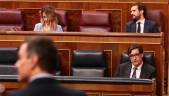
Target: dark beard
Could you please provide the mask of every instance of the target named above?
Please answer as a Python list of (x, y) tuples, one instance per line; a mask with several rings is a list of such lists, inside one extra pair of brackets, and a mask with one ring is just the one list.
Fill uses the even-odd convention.
[(135, 16), (135, 18), (133, 18), (133, 22), (137, 22), (135, 21), (139, 20), (140, 16)]
[(135, 22), (139, 19), (134, 18), (133, 21), (134, 22)]

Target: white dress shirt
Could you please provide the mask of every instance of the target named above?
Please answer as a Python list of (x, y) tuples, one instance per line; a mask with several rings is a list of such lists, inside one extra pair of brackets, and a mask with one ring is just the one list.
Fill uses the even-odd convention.
[[(136, 78), (140, 78), (141, 70), (143, 63), (141, 64), (137, 67), (136, 74)], [(130, 78), (132, 78), (132, 77), (134, 70), (135, 67), (132, 63), (132, 66), (130, 74)]]
[(138, 20), (136, 23), (136, 31), (137, 33), (138, 26), (138, 22), (140, 22), (140, 26), (141, 30), (140, 33), (144, 33), (144, 27), (145, 19), (141, 20)]

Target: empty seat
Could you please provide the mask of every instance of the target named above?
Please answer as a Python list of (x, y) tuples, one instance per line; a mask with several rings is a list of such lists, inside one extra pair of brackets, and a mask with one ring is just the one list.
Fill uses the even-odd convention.
[(147, 19), (154, 21), (158, 27), (160, 32), (164, 32), (164, 24), (163, 15), (161, 10), (151, 10), (147, 12)]
[(72, 65), (72, 75), (75, 76), (93, 77), (101, 77), (105, 76), (106, 65), (105, 62), (104, 53), (101, 51), (85, 50), (75, 50), (74, 52), (73, 50)]
[(0, 75), (16, 75), (17, 74), (16, 69), (14, 66), (15, 63), (17, 59), (17, 50), (19, 50), (15, 47), (0, 47)]
[(63, 30), (63, 31), (67, 31), (67, 24), (66, 15), (66, 11), (64, 10), (55, 10), (56, 13), (58, 18), (58, 24), (62, 26)]
[(18, 31), (23, 30), (23, 25), (21, 11), (20, 10), (8, 9), (2, 9), (4, 10), (0, 10), (0, 31), (8, 31), (13, 30)]
[(83, 32), (111, 32), (111, 23), (110, 16), (109, 12), (105, 12), (91, 11), (83, 11), (81, 16), (80, 27), (80, 31)]
[(15, 66), (11, 65), (0, 65), (0, 75), (17, 75), (17, 72)]

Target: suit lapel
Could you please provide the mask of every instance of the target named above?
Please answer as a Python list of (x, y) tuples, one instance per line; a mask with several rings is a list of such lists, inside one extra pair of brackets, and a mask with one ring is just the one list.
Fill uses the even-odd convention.
[(125, 77), (127, 78), (130, 78), (131, 67), (132, 67), (131, 63), (127, 64), (127, 65), (125, 73)]
[(141, 71), (140, 78), (145, 78), (149, 77), (148, 74), (146, 66), (146, 64), (143, 64)]
[(143, 32), (146, 33), (148, 32), (148, 25), (149, 27), (147, 20), (145, 20), (144, 27), (144, 28)]
[(136, 24), (137, 23), (133, 22), (131, 28), (131, 32), (136, 32)]

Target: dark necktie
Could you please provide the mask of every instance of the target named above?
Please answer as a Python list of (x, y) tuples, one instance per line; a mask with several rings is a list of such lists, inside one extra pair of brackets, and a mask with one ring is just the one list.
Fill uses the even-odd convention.
[(132, 68), (134, 69), (132, 76), (132, 78), (136, 78), (136, 73), (137, 67)]
[(140, 33), (141, 31), (140, 22), (136, 23), (138, 24), (137, 29), (137, 33)]

